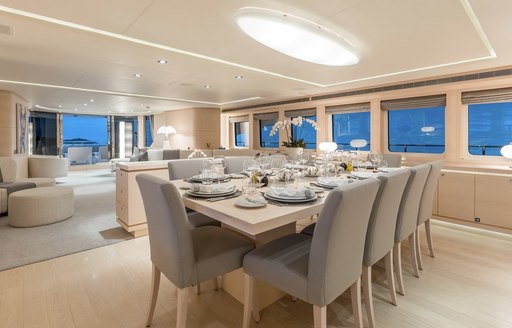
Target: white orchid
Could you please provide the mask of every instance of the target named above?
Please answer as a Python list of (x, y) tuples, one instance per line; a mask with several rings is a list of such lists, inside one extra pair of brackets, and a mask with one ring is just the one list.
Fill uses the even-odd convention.
[[(307, 118), (303, 118), (302, 116), (298, 116), (289, 120), (287, 119), (283, 121), (277, 121), (273, 126), (271, 130), (269, 135), (272, 136), (276, 134), (279, 129), (284, 129), (286, 133), (288, 141), (283, 141), (283, 146), (290, 147), (305, 147), (304, 141), (301, 137), (302, 132), (302, 128), (304, 121), (309, 124), (316, 130), (318, 130), (318, 125), (314, 120)], [(291, 136), (291, 132), (290, 130), (292, 125), (296, 126), (301, 127), (300, 131), (298, 136), (294, 138)]]

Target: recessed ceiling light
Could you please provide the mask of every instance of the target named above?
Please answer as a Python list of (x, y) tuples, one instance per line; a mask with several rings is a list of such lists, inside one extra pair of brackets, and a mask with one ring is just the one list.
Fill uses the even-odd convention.
[(94, 102), (94, 99), (90, 99), (90, 102)]
[(58, 105), (59, 108), (62, 108), (62, 105)]
[(138, 73), (133, 75), (137, 78), (141, 78), (142, 76), (142, 74), (138, 74)]
[(236, 77), (235, 75), (235, 79), (242, 79), (245, 77), (241, 75), (237, 75)]
[(111, 113), (110, 109), (108, 112), (109, 113)]
[(77, 111), (79, 109), (75, 108), (74, 107), (74, 111)]
[(89, 104), (85, 103), (84, 102), (84, 106), (87, 106)]
[(205, 85), (204, 88), (212, 88), (212, 86), (210, 85)]
[(359, 63), (359, 58), (352, 44), (335, 32), (328, 29), (316, 23), (294, 15), (278, 11), (261, 8), (247, 7), (239, 10), (234, 18), (241, 29), (248, 35), (257, 41), (275, 50), (291, 57), (313, 63), (332, 66), (345, 66)]
[(157, 61), (158, 63), (163, 64), (169, 63), (168, 62), (168, 61), (164, 59), (161, 59)]

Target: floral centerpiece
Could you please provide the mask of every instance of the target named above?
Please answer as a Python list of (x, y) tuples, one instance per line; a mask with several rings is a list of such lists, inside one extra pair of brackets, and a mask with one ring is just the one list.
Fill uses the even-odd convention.
[[(311, 119), (305, 118), (298, 116), (298, 117), (288, 120), (281, 121), (277, 121), (273, 126), (270, 132), (270, 136), (275, 135), (279, 129), (285, 130), (287, 138), (286, 137), (287, 141), (283, 141), (282, 145), (286, 147), (301, 148), (305, 148), (306, 145), (303, 138), (301, 138), (302, 132), (302, 127), (305, 122), (309, 124), (316, 130), (318, 130), (317, 122)], [(292, 136), (291, 129), (292, 125), (296, 126), (300, 128), (299, 132), (297, 136)]]

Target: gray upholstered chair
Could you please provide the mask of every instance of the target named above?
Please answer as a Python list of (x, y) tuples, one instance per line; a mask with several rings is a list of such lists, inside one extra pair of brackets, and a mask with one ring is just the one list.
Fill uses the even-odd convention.
[(382, 159), (386, 161), (388, 163), (388, 167), (401, 167), (402, 155), (398, 154), (394, 154), (386, 153), (387, 154), (382, 154), (383, 158)]
[(243, 169), (243, 164), (246, 159), (249, 159), (254, 157), (248, 156), (237, 156), (235, 157), (225, 157), (225, 161), (226, 167), (225, 172), (226, 170), (226, 174), (240, 173)]
[[(200, 173), (203, 167), (203, 159), (180, 159), (178, 160), (172, 160), (168, 162), (169, 179), (172, 180), (189, 178)], [(187, 209), (187, 211), (189, 218), (189, 224), (191, 228), (195, 228), (209, 225), (220, 226), (220, 222), (212, 218), (200, 213)]]
[(419, 206), (423, 191), (430, 169), (430, 165), (422, 164), (409, 169), (411, 173), (406, 186), (400, 203), (395, 232), (395, 236), (393, 250), (394, 269), (397, 280), (397, 288), (399, 293), (403, 296), (405, 291), (403, 281), (401, 259), (401, 242), (408, 238), (409, 243), (409, 248), (412, 268), (415, 276), (419, 278), (419, 274), (415, 246), (416, 245), (415, 238)]
[(416, 235), (416, 246), (418, 265), (419, 269), (423, 270), (423, 264), (421, 255), (419, 231), (419, 227), (423, 224), (425, 225), (426, 236), (430, 254), (431, 257), (435, 257), (431, 235), (430, 222), (432, 214), (432, 208), (434, 195), (437, 187), (438, 181), (443, 165), (443, 160), (426, 163), (431, 166), (431, 169), (425, 185), (420, 203)]
[(362, 286), (369, 324), (371, 328), (375, 327), (375, 321), (373, 307), (372, 284), (372, 275), (371, 270), (373, 265), (383, 258), (385, 258), (386, 276), (392, 304), (396, 305), (395, 279), (393, 269), (393, 252), (394, 238), (398, 212), (403, 193), (411, 172), (407, 169), (402, 169), (391, 173), (382, 175), (377, 177), (381, 182), (372, 210), (367, 229), (362, 271)]
[[(336, 188), (329, 193), (319, 217), (313, 237), (303, 234), (293, 234), (282, 237), (265, 244), (246, 255), (244, 259), (244, 286), (245, 290), (244, 301), (244, 316), (243, 327), (248, 328), (250, 324), (250, 314), (253, 307), (254, 279), (260, 280), (293, 296), (313, 304), (315, 327), (326, 327), (327, 316), (326, 307), (349, 287), (351, 288), (355, 327), (362, 327), (360, 295), (360, 280), (366, 231), (371, 210), (380, 182), (377, 178), (363, 181)], [(252, 315), (260, 317), (255, 308)]]
[(177, 321), (176, 327), (185, 327), (186, 325), (188, 287), (242, 267), (243, 256), (254, 248), (253, 242), (230, 230), (218, 227), (210, 226), (201, 227), (191, 230), (189, 229), (186, 211), (177, 188), (170, 182), (157, 177), (145, 174), (138, 174), (136, 180), (140, 189), (146, 213), (149, 235), (151, 258), (153, 267), (150, 305), (146, 322), (146, 326), (150, 326), (154, 312), (159, 289), (161, 272), (178, 288)]

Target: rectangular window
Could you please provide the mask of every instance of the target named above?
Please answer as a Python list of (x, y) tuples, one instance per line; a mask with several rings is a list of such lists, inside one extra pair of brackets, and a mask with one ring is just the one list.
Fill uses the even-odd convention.
[(436, 154), (445, 152), (445, 106), (441, 107), (415, 108), (388, 111), (388, 147), (389, 151), (394, 152), (426, 153), (434, 153)]
[(512, 142), (512, 102), (503, 102), (501, 103), (481, 103), (468, 105), (468, 150), (471, 155), (500, 156), (500, 151), (501, 147)]
[(235, 146), (238, 147), (249, 147), (249, 122), (245, 121), (243, 122), (234, 122), (235, 138)]
[(332, 118), (332, 131), (333, 141), (338, 144), (338, 150), (354, 150), (356, 149), (350, 146), (350, 140), (363, 139), (367, 141), (368, 145), (358, 150), (370, 150), (370, 112), (353, 112), (351, 113), (333, 113)]
[(153, 141), (153, 115), (149, 116), (144, 116), (145, 124), (145, 145), (146, 147), (150, 147), (152, 145)]
[[(104, 147), (108, 148), (108, 133), (107, 122), (108, 118), (105, 116), (79, 115), (63, 114), (62, 119), (63, 143), (63, 153), (67, 158), (68, 152), (68, 148), (73, 147), (92, 147), (92, 161), (93, 163), (98, 161), (100, 157), (100, 148)], [(70, 163), (73, 164), (82, 164), (82, 161), (77, 161), (77, 163)]]
[[(306, 147), (306, 149), (316, 149), (316, 131), (314, 127), (310, 124), (305, 121), (304, 120), (302, 126), (298, 126), (292, 125), (292, 129), (291, 133), (293, 139), (298, 140), (303, 139)], [(316, 115), (309, 116), (303, 116), (304, 119), (310, 119), (316, 122)]]
[(429, 153), (435, 154), (444, 153), (445, 149), (445, 118), (446, 96), (445, 94), (418, 97), (397, 99), (381, 101), (381, 109), (388, 112), (388, 149), (392, 152)]
[(279, 134), (277, 133), (270, 137), (270, 133), (274, 124), (276, 123), (276, 120), (259, 120), (260, 130), (260, 147), (263, 148), (279, 148)]

